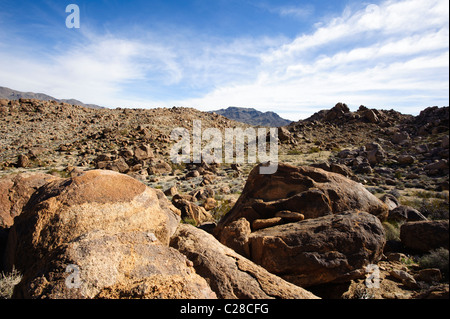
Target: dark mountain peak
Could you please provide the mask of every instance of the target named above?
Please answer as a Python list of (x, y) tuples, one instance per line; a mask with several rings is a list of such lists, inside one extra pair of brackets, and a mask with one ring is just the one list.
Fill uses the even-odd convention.
[(49, 101), (53, 100), (58, 102), (62, 102), (74, 105), (77, 105), (96, 109), (105, 108), (94, 104), (86, 104), (78, 100), (74, 99), (58, 99), (48, 95), (47, 94), (30, 92), (23, 92), (0, 86), (0, 99), (17, 100), (22, 99), (20, 98), (27, 99), (33, 99), (45, 101)]
[(262, 112), (257, 110), (253, 108), (249, 108), (237, 107), (232, 106), (225, 109), (221, 109), (213, 112), (233, 120), (241, 122), (252, 125), (269, 126), (273, 127), (277, 127), (289, 125), (291, 121), (282, 118), (277, 114), (270, 111), (266, 112)]

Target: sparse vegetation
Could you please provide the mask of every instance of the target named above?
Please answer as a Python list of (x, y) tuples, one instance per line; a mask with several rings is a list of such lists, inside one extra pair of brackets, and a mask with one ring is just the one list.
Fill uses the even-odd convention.
[(303, 152), (297, 149), (292, 149), (287, 151), (287, 155), (302, 155), (303, 153)]
[(48, 169), (47, 174), (48, 174), (56, 176), (63, 178), (67, 178), (70, 177), (70, 173), (66, 170), (59, 170), (55, 168), (53, 168), (49, 170)]
[(0, 275), (0, 299), (10, 299), (13, 293), (14, 287), (21, 281), (22, 275), (17, 270), (13, 268), (11, 272), (6, 274), (2, 272)]
[(387, 241), (400, 241), (400, 225), (397, 224), (399, 223), (387, 222), (387, 221), (382, 223), (383, 226), (385, 231), (385, 236)]
[(313, 146), (312, 148), (311, 146), (309, 153), (319, 153), (321, 151), (320, 147)]
[(438, 268), (441, 272), (444, 280), (449, 281), (449, 250), (444, 248), (438, 248), (438, 249), (431, 251), (427, 254), (421, 257), (418, 261), (419, 265), (423, 268)]
[(219, 205), (211, 211), (211, 213), (216, 222), (217, 221), (218, 221), (229, 212), (232, 208), (234, 204), (229, 200), (222, 200)]
[(448, 192), (440, 192), (418, 191), (414, 191), (407, 195), (411, 196), (405, 196), (400, 198), (401, 204), (413, 207), (419, 211), (430, 219), (435, 220), (449, 219), (449, 196)]
[(192, 218), (186, 217), (182, 219), (181, 222), (181, 223), (185, 224), (189, 224), (195, 226), (197, 226), (197, 222)]

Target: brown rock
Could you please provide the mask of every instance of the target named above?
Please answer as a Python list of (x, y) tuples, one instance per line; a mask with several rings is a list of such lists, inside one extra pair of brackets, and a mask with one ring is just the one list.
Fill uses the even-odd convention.
[(304, 220), (304, 218), (305, 218), (303, 214), (301, 214), (289, 211), (280, 211), (275, 214), (276, 217), (280, 217), (291, 222), (295, 222)]
[(411, 221), (416, 221), (427, 220), (427, 218), (417, 210), (412, 207), (404, 205), (400, 205), (389, 212), (388, 219), (389, 220), (400, 222)]
[(17, 167), (21, 168), (25, 168), (30, 166), (30, 158), (29, 160), (28, 156), (22, 154), (18, 156), (17, 161)]
[(161, 174), (170, 173), (172, 172), (172, 167), (167, 163), (161, 160), (156, 162), (151, 163), (148, 169), (148, 173), (151, 175)]
[(441, 220), (439, 221), (422, 221), (408, 222), (402, 225), (400, 229), (400, 238), (402, 243), (408, 248), (416, 251), (425, 252), (442, 247), (447, 248), (449, 247), (449, 220)]
[(241, 218), (237, 220), (230, 223), (229, 225), (225, 226), (221, 239), (221, 242), (228, 247), (229, 247), (238, 253), (244, 256), (249, 256), (249, 252), (247, 243), (248, 241), (248, 237), (251, 233), (251, 229), (250, 224), (245, 218)]
[(396, 197), (390, 194), (385, 194), (381, 199), (388, 207), (390, 211), (394, 209), (400, 205), (400, 203)]
[(33, 193), (40, 187), (50, 181), (58, 179), (56, 177), (48, 174), (38, 173), (33, 174), (31, 173), (21, 173), (16, 175), (8, 175), (0, 178), (0, 227), (8, 227), (12, 226), (14, 217), (15, 217), (21, 214), (24, 207)]
[(437, 170), (443, 170), (447, 169), (448, 171), (449, 166), (448, 161), (444, 159), (429, 164), (424, 167), (424, 168), (426, 171)]
[(411, 289), (417, 289), (418, 287), (418, 285), (414, 277), (405, 271), (397, 269), (394, 269), (390, 271), (390, 275), (396, 279), (401, 281), (405, 286)]
[(126, 173), (129, 169), (129, 167), (124, 158), (120, 157), (115, 160), (109, 163), (107, 166), (108, 169), (121, 173)]
[(109, 171), (90, 171), (78, 177), (53, 181), (40, 188), (32, 197), (23, 214), (19, 216), (10, 232), (7, 255), (7, 267), (13, 265), (23, 273), (23, 279), (16, 289), (14, 297), (19, 298), (211, 298), (215, 297), (205, 280), (197, 275), (184, 256), (168, 246), (170, 236), (174, 233), (179, 221), (178, 211), (168, 201), (162, 192), (150, 188), (128, 176)]
[(206, 208), (196, 205), (196, 204), (182, 198), (174, 197), (172, 201), (173, 205), (180, 209), (181, 213), (181, 219), (190, 219), (194, 220), (197, 225), (199, 225), (205, 222), (212, 221), (213, 219), (211, 214), (204, 209)]
[(310, 166), (320, 168), (327, 171), (340, 174), (344, 176), (349, 177), (353, 176), (353, 173), (351, 169), (345, 165), (341, 164), (331, 163), (324, 162), (324, 163), (313, 164)]
[(177, 194), (178, 194), (178, 190), (177, 190), (176, 186), (173, 186), (168, 189), (164, 191), (164, 194), (167, 196), (173, 196)]
[(403, 131), (404, 132), (398, 132), (394, 134), (392, 138), (392, 142), (395, 144), (402, 144), (410, 140), (410, 137), (408, 133)]
[(241, 218), (245, 218), (250, 223), (257, 219), (265, 219), (274, 217), (277, 212), (286, 210), (304, 215), (305, 219), (318, 217), (342, 212), (353, 209), (366, 211), (384, 220), (389, 212), (387, 206), (369, 192), (361, 185), (339, 174), (328, 172), (321, 169), (303, 166), (299, 167), (279, 163), (277, 173), (270, 175), (260, 175), (258, 165), (250, 173), (243, 191), (236, 204), (220, 221), (214, 235), (223, 243), (221, 234), (224, 228), (231, 223)]
[(370, 164), (374, 165), (383, 161), (386, 157), (386, 155), (384, 149), (377, 143), (369, 143), (365, 145), (365, 146), (367, 150), (367, 158)]
[(14, 298), (78, 299), (83, 298), (105, 298), (109, 299), (128, 298), (146, 299), (151, 298), (216, 298), (204, 279), (198, 276), (193, 268), (189, 266), (185, 257), (177, 251), (158, 242), (153, 233), (138, 231), (133, 231), (124, 233), (108, 234), (102, 231), (95, 231), (84, 234), (52, 251), (41, 242), (37, 243), (43, 259), (31, 267), (36, 268), (39, 264), (40, 272), (30, 271), (25, 271), (23, 279), (14, 292)]
[(379, 123), (380, 121), (378, 117), (374, 112), (373, 110), (368, 109), (363, 113), (363, 117), (370, 123)]
[(449, 135), (447, 135), (443, 137), (441, 141), (441, 147), (444, 148), (448, 149), (449, 147)]
[(286, 280), (303, 287), (332, 282), (342, 282), (361, 277), (364, 273), (363, 268), (368, 264), (377, 262), (381, 258), (385, 241), (383, 225), (375, 216), (362, 212), (349, 212), (343, 214), (331, 215), (268, 228), (251, 233), (248, 237), (248, 251), (252, 261), (262, 266), (273, 274), (277, 274)]
[(442, 275), (440, 270), (436, 268), (428, 268), (426, 269), (422, 269), (414, 276), (415, 280), (419, 281), (423, 281), (428, 283), (432, 283), (439, 282), (442, 280)]
[(9, 100), (7, 99), (0, 99), (0, 107), (4, 107), (8, 106), (9, 102)]
[(186, 225), (180, 224), (179, 228), (172, 238), (171, 245), (186, 256), (192, 261), (197, 273), (207, 280), (212, 289), (219, 298), (230, 299), (271, 299), (275, 298), (280, 299), (319, 299), (315, 295), (276, 276), (268, 272), (263, 268), (254, 264), (254, 263), (221, 244), (211, 235), (190, 225)]
[(439, 284), (441, 285), (432, 286), (424, 291), (423, 291), (414, 298), (418, 299), (444, 299), (448, 300), (450, 295), (449, 292), (449, 285), (447, 284)]
[(217, 201), (213, 198), (210, 197), (206, 198), (203, 204), (203, 207), (208, 211), (212, 210), (213, 209), (217, 206)]
[(153, 157), (153, 152), (149, 145), (142, 145), (134, 149), (134, 157), (138, 160), (145, 160), (149, 158)]
[(409, 165), (414, 163), (416, 159), (413, 156), (409, 155), (400, 155), (398, 158), (398, 162), (403, 165)]
[(283, 127), (279, 127), (278, 130), (278, 137), (281, 142), (287, 141), (291, 138), (291, 134), (287, 128)]
[(282, 218), (280, 217), (272, 217), (274, 218), (262, 219), (257, 219), (252, 222), (252, 227), (253, 231), (254, 231), (266, 228), (271, 227), (282, 224)]

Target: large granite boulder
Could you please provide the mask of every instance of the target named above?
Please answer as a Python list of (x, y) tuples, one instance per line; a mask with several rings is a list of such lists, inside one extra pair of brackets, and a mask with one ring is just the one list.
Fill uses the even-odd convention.
[(271, 299), (275, 298), (290, 299), (317, 299), (317, 297), (311, 293), (276, 276), (225, 246), (220, 243), (211, 235), (202, 230), (189, 225), (181, 224), (171, 240), (171, 246), (175, 248), (186, 256), (192, 262), (197, 273), (207, 280), (209, 284), (219, 298), (230, 299), (238, 298), (249, 299)]
[[(242, 193), (235, 205), (220, 221), (215, 231), (216, 237), (225, 244), (224, 240), (230, 237), (224, 229), (243, 217), (252, 225), (255, 220), (275, 218), (280, 211), (302, 214), (305, 220), (343, 212), (351, 210), (365, 211), (383, 220), (387, 217), (389, 209), (386, 204), (382, 202), (363, 187), (363, 185), (347, 178), (340, 174), (330, 172), (317, 168), (304, 166), (298, 167), (280, 163), (277, 172), (271, 175), (265, 175), (259, 174), (259, 165), (252, 170)], [(284, 218), (280, 223), (293, 222), (287, 218)]]
[(170, 238), (175, 231), (180, 220), (179, 211), (169, 202), (161, 191), (150, 188), (130, 177), (117, 172), (94, 170), (77, 177), (52, 181), (39, 188), (31, 197), (22, 214), (17, 217), (9, 235), (6, 257), (6, 264), (8, 268), (14, 267), (23, 273), (22, 281), (16, 287), (13, 297), (20, 298), (212, 298), (216, 297), (204, 279), (197, 275), (185, 257), (174, 249), (168, 246)]
[(254, 232), (248, 235), (247, 250), (253, 262), (262, 266), (270, 272), (278, 275), (288, 281), (304, 287), (333, 282), (343, 282), (364, 276), (364, 266), (377, 262), (381, 257), (386, 240), (383, 227), (379, 219), (372, 215), (364, 212), (349, 211), (341, 214), (328, 215), (313, 219), (271, 227)]

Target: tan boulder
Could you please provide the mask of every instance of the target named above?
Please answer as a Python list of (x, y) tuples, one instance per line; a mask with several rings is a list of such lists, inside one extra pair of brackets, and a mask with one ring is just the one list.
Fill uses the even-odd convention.
[(154, 156), (153, 151), (149, 145), (140, 145), (140, 146), (135, 148), (134, 151), (134, 156), (138, 161), (145, 160)]
[(125, 298), (137, 298), (141, 299), (158, 298), (168, 299), (173, 298), (216, 298), (204, 279), (197, 275), (185, 257), (174, 249), (161, 244), (152, 232), (132, 231), (124, 233), (110, 234), (103, 231), (91, 231), (51, 251), (45, 249), (41, 250), (41, 259), (34, 262), (30, 269), (25, 271), (23, 279), (16, 288), (14, 294), (15, 298), (77, 299), (96, 298), (116, 299)]
[(198, 276), (183, 255), (168, 246), (169, 240), (175, 231), (180, 221), (179, 211), (169, 202), (161, 191), (150, 188), (128, 176), (111, 171), (94, 170), (73, 178), (56, 180), (48, 183), (35, 192), (24, 211), (17, 219), (9, 234), (6, 263), (7, 269), (14, 267), (23, 273), (23, 278), (15, 292), (15, 297), (34, 298), (212, 298), (216, 295), (210, 290), (205, 280)]
[(203, 207), (199, 206), (194, 203), (182, 198), (179, 196), (174, 196), (172, 200), (173, 205), (178, 208), (181, 212), (181, 217), (185, 220), (187, 219), (195, 221), (196, 224), (199, 225), (205, 222), (212, 221), (213, 219), (212, 215)]
[(207, 280), (209, 284), (219, 298), (232, 299), (238, 298), (245, 299), (319, 299), (315, 295), (274, 275), (220, 243), (211, 235), (201, 230), (190, 225), (181, 224), (171, 240), (171, 246), (187, 256), (188, 259), (192, 261), (197, 273)]
[(250, 224), (246, 218), (241, 218), (236, 220), (225, 226), (221, 238), (221, 243), (232, 249), (238, 253), (244, 256), (249, 256), (248, 245), (247, 246), (248, 237), (251, 233), (251, 228)]
[[(160, 190), (153, 189), (130, 177), (116, 172), (103, 170), (93, 170), (73, 178), (56, 180), (43, 185), (31, 198), (25, 212), (24, 221), (31, 216), (37, 217), (36, 229), (40, 231), (34, 234), (33, 241), (50, 241), (57, 245), (63, 242), (67, 242), (86, 232), (104, 230), (111, 233), (135, 230), (153, 231), (160, 241), (167, 243), (171, 235), (175, 230), (180, 219), (178, 210), (171, 204)], [(58, 232), (53, 231), (54, 224), (58, 226)]]
[(152, 162), (150, 163), (148, 169), (148, 174), (151, 175), (163, 174), (172, 172), (172, 167), (167, 163), (162, 160), (158, 160), (160, 161)]

